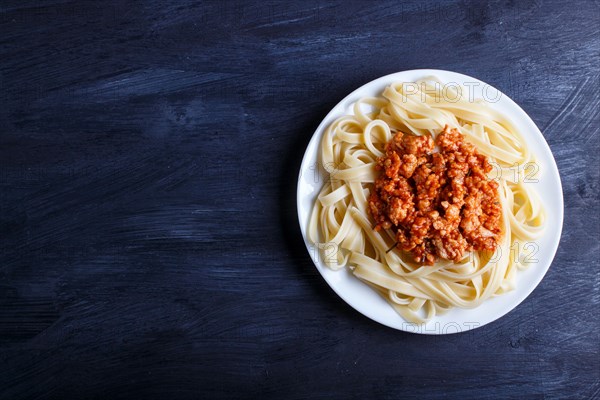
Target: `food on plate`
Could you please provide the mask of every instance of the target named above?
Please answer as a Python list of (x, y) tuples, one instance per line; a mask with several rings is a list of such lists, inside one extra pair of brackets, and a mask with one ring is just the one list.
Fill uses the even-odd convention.
[(402, 317), (411, 322), (425, 322), (454, 307), (473, 308), (489, 298), (512, 290), (517, 283), (517, 271), (526, 267), (534, 260), (535, 246), (530, 244), (543, 233), (545, 216), (543, 206), (533, 187), (540, 169), (521, 134), (505, 116), (484, 100), (469, 100), (461, 86), (445, 86), (433, 77), (414, 82), (398, 82), (386, 87), (381, 96), (360, 99), (354, 104), (352, 113), (338, 118), (325, 130), (320, 146), (320, 163), (328, 176), (313, 207), (308, 230), (308, 240), (321, 249), (324, 263), (332, 269), (348, 269), (357, 277), (378, 291)]

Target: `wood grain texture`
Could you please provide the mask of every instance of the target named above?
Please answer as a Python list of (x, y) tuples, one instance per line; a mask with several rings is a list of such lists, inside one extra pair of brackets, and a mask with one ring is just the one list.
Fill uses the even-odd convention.
[[(523, 1), (295, 2), (148, 1), (100, 2), (4, 0), (0, 6), (0, 399), (265, 398), (313, 399), (600, 398), (599, 176), (600, 172), (600, 7), (597, 2)], [(496, 86), (520, 104), (544, 132), (560, 168), (565, 199), (565, 222), (559, 251), (545, 279), (527, 300), (502, 319), (468, 333), (439, 337), (420, 336), (387, 329), (356, 313), (330, 290), (313, 266), (300, 237), (295, 208), (295, 188), (300, 159), (311, 134), (331, 107), (353, 89), (381, 75), (413, 68), (440, 68), (469, 74)]]

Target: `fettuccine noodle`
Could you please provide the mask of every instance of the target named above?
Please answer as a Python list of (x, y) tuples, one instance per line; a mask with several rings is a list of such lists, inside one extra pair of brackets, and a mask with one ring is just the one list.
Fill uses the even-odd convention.
[[(483, 100), (469, 101), (458, 87), (440, 89), (441, 83), (435, 78), (429, 77), (413, 83), (394, 83), (386, 88), (381, 97), (363, 98), (354, 104), (353, 114), (340, 117), (325, 130), (320, 147), (320, 161), (329, 175), (313, 207), (308, 230), (308, 239), (321, 249), (324, 262), (332, 269), (349, 268), (354, 275), (377, 290), (403, 318), (410, 322), (423, 323), (455, 307), (475, 308), (488, 298), (511, 291), (516, 285), (516, 271), (528, 266), (527, 242), (536, 240), (543, 232), (545, 215), (542, 203), (526, 180), (535, 178), (538, 169), (534, 157), (521, 134), (509, 120)], [(498, 192), (502, 208), (502, 239), (494, 253), (471, 251), (458, 263), (441, 259), (432, 266), (417, 265), (408, 254), (394, 247), (395, 239), (392, 229), (376, 231), (368, 209), (367, 199), (379, 172), (375, 168), (378, 158), (384, 155), (385, 145), (396, 131), (417, 135), (430, 135), (434, 138), (446, 125), (459, 130), (495, 168), (489, 175), (499, 183)]]

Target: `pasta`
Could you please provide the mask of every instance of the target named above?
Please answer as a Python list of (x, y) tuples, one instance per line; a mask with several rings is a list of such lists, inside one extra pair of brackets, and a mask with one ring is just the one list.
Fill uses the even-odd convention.
[[(423, 323), (455, 307), (474, 308), (486, 300), (514, 289), (518, 270), (527, 267), (531, 260), (529, 252), (536, 249), (526, 243), (535, 240), (543, 233), (545, 216), (542, 203), (528, 182), (536, 178), (538, 171), (534, 156), (520, 133), (508, 119), (483, 100), (468, 101), (461, 86), (445, 87), (433, 76), (408, 83), (399, 82), (386, 87), (381, 96), (360, 99), (353, 105), (353, 114), (338, 118), (325, 130), (320, 147), (320, 162), (329, 175), (314, 204), (308, 227), (308, 240), (321, 249), (324, 263), (333, 270), (349, 268), (353, 274), (379, 292), (400, 315), (409, 322)], [(389, 229), (374, 230), (373, 220), (368, 210), (367, 200), (379, 173), (375, 168), (378, 159), (384, 155), (385, 146), (397, 131), (419, 136), (428, 135), (434, 138), (446, 126), (455, 128), (487, 158), (494, 168), (488, 177), (497, 180), (502, 213), (501, 220), (502, 238), (495, 251), (470, 251), (458, 262), (440, 259), (432, 266), (418, 264), (407, 253), (395, 247), (394, 233)]]

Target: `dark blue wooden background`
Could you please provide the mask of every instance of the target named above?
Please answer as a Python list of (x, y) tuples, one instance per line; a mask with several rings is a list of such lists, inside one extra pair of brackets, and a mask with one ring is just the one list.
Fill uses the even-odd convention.
[[(0, 399), (305, 398), (473, 398), (580, 399), (600, 397), (599, 330), (599, 209), (600, 7), (597, 1), (391, 2), (249, 2), (199, 1), (93, 2), (2, 0), (0, 4)], [(330, 108), (353, 89), (384, 74), (415, 68), (439, 68), (465, 73), (493, 84), (518, 102), (541, 128), (554, 153), (564, 182), (565, 221), (560, 249), (545, 279), (527, 300), (502, 319), (469, 333), (438, 337), (421, 336), (388, 329), (355, 312), (334, 294), (317, 273), (304, 247), (296, 219), (295, 188), (299, 162), (309, 138)]]

